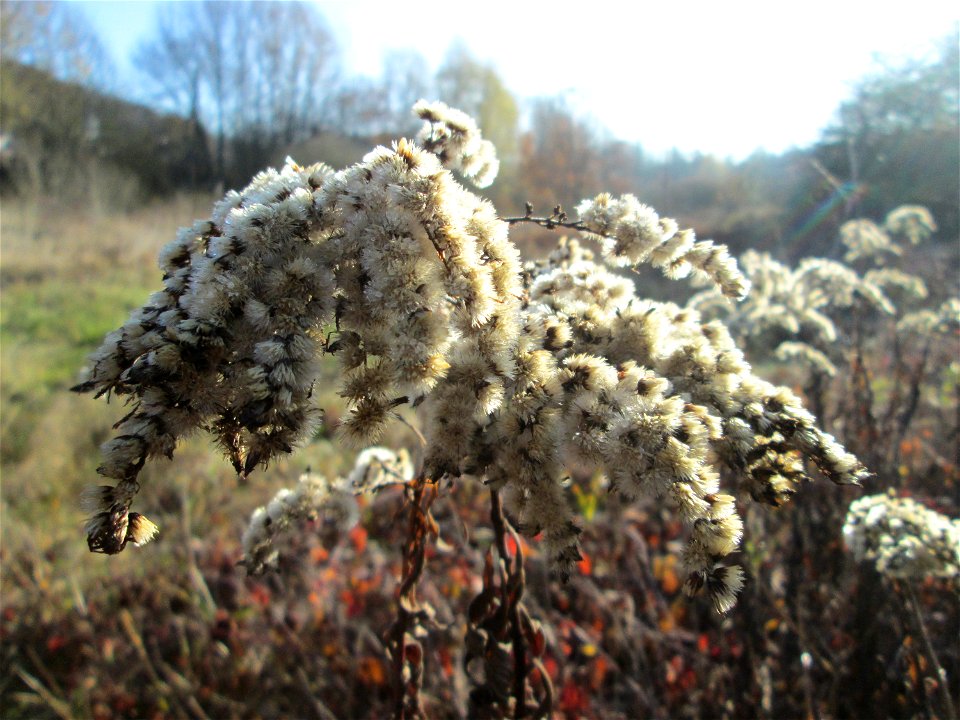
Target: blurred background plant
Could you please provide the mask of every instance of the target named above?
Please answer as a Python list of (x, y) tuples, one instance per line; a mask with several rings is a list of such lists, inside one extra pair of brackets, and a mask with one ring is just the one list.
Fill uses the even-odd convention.
[[(179, 227), (207, 214), (220, 189), (245, 184), (252, 172), (287, 156), (343, 167), (382, 139), (413, 131), (408, 107), (420, 96), (435, 96), (472, 114), (501, 152), (501, 178), (486, 193), (500, 209), (567, 206), (598, 191), (628, 192), (740, 253), (765, 253), (790, 278), (814, 258), (844, 262), (843, 223), (865, 217), (882, 231), (885, 214), (903, 204), (927, 207), (938, 229), (920, 243), (902, 242), (883, 264), (921, 279), (928, 295), (897, 296), (906, 285), (874, 282), (867, 259), (846, 258), (861, 280), (879, 287), (897, 311), (885, 313), (878, 304), (831, 315), (835, 340), (817, 345), (810, 336), (791, 339), (823, 353), (834, 370), (818, 380), (789, 346), (780, 359), (768, 352), (789, 338), (747, 346), (758, 373), (806, 393), (822, 422), (875, 472), (867, 493), (893, 491), (956, 518), (960, 451), (960, 360), (955, 309), (960, 261), (957, 30), (923, 59), (886, 67), (858, 83), (818, 142), (808, 147), (733, 161), (706, 155), (653, 155), (604, 131), (561, 97), (524, 99), (512, 94), (497, 69), (456, 45), (435, 70), (414, 52), (394, 54), (381, 78), (353, 78), (344, 69), (330, 30), (314, 7), (295, 3), (162, 6), (154, 34), (136, 51), (152, 101), (146, 106), (119, 97), (109, 56), (82, 13), (71, 4), (2, 1), (0, 78), (0, 458), (3, 483), (0, 510), (0, 707), (5, 717), (378, 717), (391, 710), (384, 632), (391, 623), (401, 540), (398, 489), (357, 501), (362, 522), (344, 534), (321, 534), (316, 523), (291, 534), (278, 557), (279, 572), (254, 579), (236, 566), (247, 517), (307, 467), (331, 477), (346, 475), (353, 463), (326, 434), (244, 485), (213, 450), (188, 440), (173, 460), (145, 470), (145, 499), (166, 531), (162, 541), (136, 556), (93, 557), (77, 541), (84, 515), (74, 500), (97, 463), (99, 444), (109, 437), (115, 409), (67, 393), (88, 352), (159, 284), (153, 260)], [(605, 493), (599, 477), (578, 483), (578, 508), (593, 518), (582, 535), (584, 557), (566, 586), (550, 580), (536, 546), (520, 540), (527, 562), (526, 606), (545, 626), (543, 665), (556, 687), (555, 710), (562, 717), (867, 717), (880, 708), (895, 717), (946, 716), (945, 690), (957, 707), (960, 617), (954, 580), (930, 575), (914, 581), (916, 605), (949, 688), (932, 665), (920, 628), (883, 576), (845, 550), (841, 529), (857, 490), (807, 486), (775, 516), (759, 507), (746, 514), (747, 536), (766, 540), (742, 548), (749, 579), (736, 610), (723, 620), (681, 597), (681, 524), (655, 502), (625, 505)], [(459, 717), (468, 705), (462, 628), (453, 623), (482, 586), (487, 518), (461, 487), (455, 504), (441, 497), (432, 508), (444, 541), (430, 550), (431, 573), (419, 587), (441, 624), (425, 645), (424, 703), (432, 717)], [(683, 287), (650, 274), (638, 277), (639, 294), (684, 302)], [(332, 363), (317, 399), (333, 428), (342, 410)], [(523, 226), (510, 235), (533, 258), (556, 238)], [(413, 431), (394, 424), (381, 443), (397, 448), (417, 444)], [(241, 52), (226, 52), (249, 27), (257, 27)]]

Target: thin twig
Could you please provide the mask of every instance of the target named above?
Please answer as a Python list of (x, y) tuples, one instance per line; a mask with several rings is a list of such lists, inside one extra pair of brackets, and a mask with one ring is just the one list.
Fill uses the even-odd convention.
[(47, 684), (54, 695), (61, 697), (67, 697), (58, 684), (54, 676), (46, 666), (42, 659), (34, 647), (27, 644), (24, 648), (25, 653), (38, 673)]
[[(523, 556), (519, 538), (504, 516), (498, 490), (491, 489), (491, 520), (494, 530), (497, 548), (502, 560), (501, 566), (506, 575), (503, 583), (514, 661), (514, 676), (512, 693), (515, 699), (514, 718), (526, 717), (526, 680), (529, 669), (527, 660), (526, 643), (520, 623), (520, 602), (524, 589)], [(516, 553), (512, 570), (510, 566), (510, 558), (506, 546), (506, 532), (513, 534)], [(514, 585), (512, 594), (509, 585)]]
[(336, 720), (336, 716), (316, 694), (311, 687), (308, 676), (302, 667), (297, 667), (295, 674), (300, 688), (307, 703), (312, 704), (317, 717), (321, 720)]
[(593, 232), (581, 221), (570, 221), (566, 213), (560, 205), (555, 206), (551, 215), (546, 217), (537, 217), (533, 215), (533, 207), (530, 203), (526, 203), (526, 215), (519, 217), (500, 218), (505, 222), (511, 225), (523, 223), (531, 223), (550, 230), (561, 228), (575, 230), (579, 232)]
[(144, 668), (158, 690), (171, 701), (178, 717), (190, 718), (176, 693), (173, 689), (159, 674), (151, 659), (140, 634), (136, 629), (134, 620), (130, 612), (125, 608), (120, 610), (119, 615), (120, 623), (141, 661)]
[[(513, 682), (511, 694), (514, 699), (514, 718), (525, 718), (532, 711), (539, 717), (548, 717), (551, 711), (554, 693), (551, 681), (538, 657), (543, 650), (543, 639), (537, 623), (532, 619), (522, 600), (525, 590), (525, 577), (524, 560), (521, 539), (503, 513), (499, 491), (491, 489), (491, 521), (494, 531), (495, 545), (500, 556), (501, 581), (499, 606), (505, 613), (506, 626), (500, 626), (500, 639), (509, 636), (513, 659)], [(527, 686), (532, 670), (537, 670), (539, 676), (540, 696), (537, 706), (528, 706), (527, 701)], [(506, 539), (508, 532), (513, 539), (515, 550), (512, 559), (507, 547)]]
[(940, 663), (929, 636), (919, 603), (912, 585), (908, 580), (900, 584), (906, 588), (906, 595), (918, 627), (920, 634), (928, 659), (936, 674), (937, 685), (940, 692), (947, 720), (957, 720), (956, 712), (950, 694), (947, 673)]
[(70, 720), (74, 717), (69, 705), (61, 699), (55, 696), (49, 689), (45, 687), (41, 681), (20, 667), (16, 667), (16, 672), (23, 682), (45, 703), (60, 717), (66, 720)]
[(422, 717), (423, 713), (419, 692), (422, 675), (422, 652), (413, 654), (414, 659), (411, 663), (411, 675), (408, 681), (404, 676), (408, 662), (407, 635), (416, 628), (422, 615), (416, 596), (416, 589), (425, 564), (427, 538), (437, 533), (437, 525), (428, 511), (436, 495), (436, 485), (419, 474), (407, 487), (410, 509), (408, 531), (404, 546), (401, 582), (397, 592), (396, 619), (387, 637), (393, 661), (395, 698), (394, 717), (398, 720), (413, 717)]

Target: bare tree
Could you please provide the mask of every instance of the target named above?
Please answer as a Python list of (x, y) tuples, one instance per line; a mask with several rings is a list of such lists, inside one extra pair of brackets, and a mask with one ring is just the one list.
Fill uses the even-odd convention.
[(484, 134), (496, 145), (501, 165), (497, 186), (489, 191), (490, 198), (496, 204), (518, 207), (517, 203), (527, 199), (520, 187), (519, 176), (519, 108), (516, 100), (492, 65), (478, 60), (464, 44), (454, 43), (437, 73), (436, 83), (440, 98), (472, 115), (484, 129)]
[(162, 6), (155, 36), (137, 48), (135, 59), (157, 93), (178, 112), (201, 119), (214, 133), (217, 175), (224, 181), (249, 174), (251, 167), (259, 167), (274, 149), (314, 133), (323, 123), (326, 101), (338, 72), (338, 49), (325, 21), (315, 8), (307, 3), (193, 2)]
[(140, 44), (134, 51), (133, 60), (136, 67), (150, 78), (149, 100), (188, 117), (199, 119), (202, 67), (201, 58), (191, 43), (192, 30), (177, 21), (174, 5), (163, 5), (158, 9), (156, 36), (152, 41)]
[(482, 62), (472, 55), (464, 45), (457, 43), (452, 46), (437, 74), (437, 86), (440, 96), (443, 100), (475, 117), (480, 125), (485, 128), (485, 134), (496, 146), (502, 163), (510, 164), (515, 157), (518, 145), (519, 108), (513, 95), (506, 87), (493, 66)]
[(59, 79), (108, 88), (112, 76), (110, 59), (95, 31), (77, 9), (66, 3), (46, 1), (0, 0), (0, 52), (4, 58), (46, 70)]
[(601, 169), (598, 152), (601, 145), (594, 130), (585, 120), (578, 118), (562, 98), (543, 98), (533, 102), (529, 132), (523, 137), (522, 152), (522, 171), (524, 176), (536, 179), (529, 184), (539, 191), (527, 199), (539, 207), (557, 201), (564, 207), (570, 207), (580, 197), (590, 193), (599, 185)]
[(393, 131), (414, 132), (417, 128), (417, 124), (409, 109), (421, 98), (432, 97), (435, 93), (435, 84), (427, 61), (419, 52), (412, 50), (390, 50), (384, 56), (382, 77), (385, 89), (388, 113)]
[(416, 50), (390, 50), (384, 54), (382, 72), (379, 78), (365, 76), (345, 78), (330, 101), (328, 115), (331, 126), (354, 137), (368, 139), (387, 134), (412, 135), (418, 126), (409, 110), (420, 98), (432, 97), (435, 93), (435, 85), (432, 72), (425, 58)]

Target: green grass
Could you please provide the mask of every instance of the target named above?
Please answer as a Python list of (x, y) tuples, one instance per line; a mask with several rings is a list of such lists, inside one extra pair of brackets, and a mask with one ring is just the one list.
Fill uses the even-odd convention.
[(175, 236), (178, 226), (189, 224), (208, 201), (198, 197), (183, 197), (125, 215), (107, 215), (93, 211), (45, 207), (38, 201), (4, 198), (0, 226), (2, 253), (0, 260), (0, 465), (8, 478), (13, 465), (26, 460), (37, 429), (57, 399), (78, 381), (89, 354), (100, 344), (104, 335), (124, 322), (132, 309), (139, 306), (160, 284), (160, 273), (155, 264), (156, 251)]
[(79, 380), (88, 357), (108, 332), (119, 326), (161, 281), (154, 260), (158, 249), (173, 237), (178, 226), (191, 222), (196, 199), (182, 199), (126, 216), (43, 208), (37, 203), (4, 197), (0, 228), (0, 280), (0, 457), (4, 545), (7, 550), (35, 543), (40, 549), (53, 546), (69, 535), (80, 538), (81, 514), (75, 497), (81, 487), (95, 480), (99, 444), (109, 437), (110, 427), (123, 407), (75, 395), (68, 390)]
[[(162, 283), (155, 261), (158, 249), (175, 236), (176, 228), (209, 211), (204, 201), (183, 199), (132, 215), (96, 216), (36, 212), (5, 199), (0, 231), (2, 250), (0, 309), (0, 509), (3, 546), (7, 552), (56, 553), (58, 569), (84, 574), (86, 568), (95, 583), (100, 565), (87, 554), (82, 532), (83, 514), (77, 500), (82, 487), (98, 482), (99, 446), (112, 435), (111, 425), (127, 411), (122, 397), (110, 402), (68, 392), (80, 379), (89, 356), (108, 333), (121, 325)], [(190, 498), (190, 524), (201, 537), (215, 531), (238, 540), (251, 509), (269, 500), (280, 487), (293, 485), (306, 467), (332, 476), (349, 470), (353, 455), (331, 441), (327, 429), (290, 457), (279, 459), (250, 483), (239, 487), (232, 469), (202, 431), (181, 442), (173, 461), (158, 460), (145, 467), (140, 507), (168, 533), (182, 522), (177, 498)], [(336, 361), (327, 357), (315, 393), (316, 401), (335, 419), (343, 415), (343, 399), (337, 396)], [(395, 423), (384, 441), (415, 445), (416, 440), (405, 426)], [(165, 554), (154, 548), (148, 555), (161, 564)]]
[(13, 283), (5, 285), (0, 313), (0, 403), (4, 407), (0, 424), (0, 456), (4, 464), (23, 460), (27, 442), (37, 422), (48, 407), (54, 394), (65, 391), (77, 381), (87, 357), (109, 331), (119, 326), (134, 308), (141, 304), (149, 292), (146, 287), (124, 285), (121, 277), (111, 281)]

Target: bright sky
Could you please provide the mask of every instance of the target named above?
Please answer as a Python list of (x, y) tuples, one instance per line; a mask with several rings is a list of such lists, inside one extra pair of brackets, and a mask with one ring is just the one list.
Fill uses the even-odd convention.
[[(740, 160), (760, 148), (773, 152), (813, 143), (856, 81), (877, 68), (876, 57), (901, 59), (931, 54), (937, 40), (957, 31), (960, 7), (944, 0), (912, 0), (908, 3), (806, 0), (799, 2), (750, 1), (653, 3), (636, 0), (573, 2), (530, 0), (432, 3), (373, 0), (315, 0), (339, 39), (349, 72), (379, 76), (385, 49), (416, 48), (435, 69), (454, 40), (462, 39), (477, 58), (493, 63), (509, 88), (521, 98), (564, 94), (575, 109), (596, 119), (615, 136), (640, 143), (648, 152), (663, 153), (675, 148), (686, 153), (698, 151)], [(136, 80), (127, 63), (130, 49), (151, 33), (156, 2), (78, 2), (96, 26), (120, 66)]]

